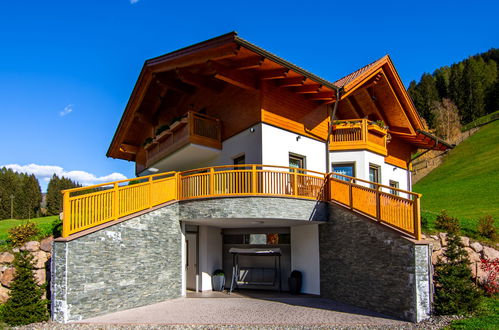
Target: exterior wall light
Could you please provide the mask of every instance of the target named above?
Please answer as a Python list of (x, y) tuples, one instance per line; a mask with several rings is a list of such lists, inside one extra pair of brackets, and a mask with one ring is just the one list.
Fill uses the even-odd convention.
[(302, 137), (298, 135), (296, 138), (296, 141), (299, 141), (301, 138)]
[(250, 128), (250, 132), (253, 133), (255, 132), (255, 128), (251, 127), (253, 128)]

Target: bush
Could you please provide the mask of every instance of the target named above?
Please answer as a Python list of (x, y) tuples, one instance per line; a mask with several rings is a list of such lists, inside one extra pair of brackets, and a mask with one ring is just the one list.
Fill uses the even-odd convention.
[(499, 273), (499, 260), (497, 258), (493, 260), (481, 259), (481, 263), (480, 265), (481, 269), (487, 273), (487, 277), (482, 285), (486, 294), (489, 296), (493, 296), (499, 293), (499, 278), (497, 277)]
[(434, 306), (436, 314), (445, 315), (472, 313), (476, 309), (480, 302), (480, 294), (478, 290), (474, 285), (472, 281), (472, 276), (467, 255), (460, 238), (457, 234), (449, 231), (447, 249), (444, 253), (446, 263), (441, 258), (435, 267), (435, 295)]
[(477, 230), (479, 234), (480, 235), (487, 238), (494, 240), (496, 239), (497, 232), (496, 230), (495, 221), (492, 216), (488, 215), (479, 219), (477, 227)]
[(435, 226), (436, 228), (444, 231), (450, 233), (458, 234), (460, 230), (460, 226), (459, 221), (457, 218), (452, 217), (448, 215), (446, 210), (442, 210), (440, 214), (436, 217)]
[(4, 305), (1, 311), (3, 321), (12, 326), (23, 325), (48, 320), (48, 300), (42, 299), (43, 291), (41, 287), (36, 282), (33, 273), (33, 257), (28, 251), (22, 251), (15, 254), (14, 266), (16, 272), (9, 295), (9, 299)]
[(19, 247), (21, 246), (39, 233), (39, 229), (34, 222), (27, 221), (27, 223), (16, 226), (10, 229), (9, 232), (8, 239), (14, 247)]

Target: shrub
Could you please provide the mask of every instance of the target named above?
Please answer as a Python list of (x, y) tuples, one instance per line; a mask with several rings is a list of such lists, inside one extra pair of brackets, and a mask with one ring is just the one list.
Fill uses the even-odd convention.
[(15, 254), (14, 266), (16, 271), (11, 290), (9, 294), (10, 298), (4, 305), (1, 311), (3, 321), (12, 326), (23, 325), (48, 320), (48, 301), (42, 298), (43, 292), (42, 288), (36, 283), (33, 273), (33, 257), (28, 251), (22, 251)]
[(8, 238), (11, 244), (15, 247), (21, 246), (39, 233), (39, 229), (34, 222), (27, 221), (27, 223), (16, 226), (10, 229), (9, 232)]
[(481, 259), (481, 266), (480, 264), (481, 269), (487, 272), (487, 278), (482, 285), (487, 295), (492, 296), (499, 293), (499, 280), (497, 276), (499, 272), (499, 260), (497, 258), (493, 260)]
[(471, 271), (469, 267), (470, 262), (467, 257), (467, 253), (462, 244), (460, 237), (453, 232), (449, 232), (447, 250), (443, 253), (447, 262), (440, 259), (435, 267), (435, 296), (434, 305), (436, 313), (441, 315), (462, 314), (473, 312), (477, 307), (480, 302), (480, 294), (477, 288), (473, 285)]
[(496, 239), (497, 232), (496, 231), (495, 221), (492, 216), (488, 215), (487, 216), (481, 217), (478, 222), (477, 229), (478, 232), (481, 236), (494, 240)]
[(213, 276), (222, 276), (224, 275), (224, 271), (220, 269), (218, 269), (213, 272)]
[(452, 217), (448, 215), (446, 210), (442, 210), (440, 214), (436, 217), (435, 226), (436, 228), (447, 232), (456, 234), (460, 232), (460, 227), (459, 220), (456, 218)]

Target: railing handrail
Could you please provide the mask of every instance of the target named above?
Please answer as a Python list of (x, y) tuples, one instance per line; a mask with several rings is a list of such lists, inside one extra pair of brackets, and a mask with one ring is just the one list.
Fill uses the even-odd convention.
[[(325, 173), (311, 170), (300, 168), (289, 167), (276, 165), (253, 164), (241, 164), (237, 165), (225, 165), (201, 168), (188, 170), (180, 172), (179, 173), (180, 176), (184, 176), (186, 174), (193, 172), (209, 171), (210, 170), (225, 169), (229, 168), (233, 170), (243, 167), (251, 168), (254, 166), (258, 167), (271, 168), (280, 168), (280, 169), (296, 171), (300, 173), (312, 173), (317, 174), (321, 176), (325, 176), (327, 174)], [(198, 174), (200, 173), (195, 173)]]
[(209, 120), (217, 122), (221, 121), (220, 120), (220, 119), (209, 115), (203, 114), (192, 110), (187, 112), (188, 115), (191, 114), (194, 116)]

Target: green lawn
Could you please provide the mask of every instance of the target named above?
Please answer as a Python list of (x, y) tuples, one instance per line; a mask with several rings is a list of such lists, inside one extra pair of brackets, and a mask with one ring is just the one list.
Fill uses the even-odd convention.
[(478, 218), (485, 215), (492, 215), (495, 219), (499, 219), (499, 120), (482, 127), (479, 131), (452, 150), (440, 166), (414, 185), (414, 190), (423, 194), (421, 207), (423, 216), (429, 218), (429, 225), (424, 229), (432, 231), (433, 227), (433, 222), (436, 216), (442, 209), (446, 209), (449, 215), (459, 218), (463, 233), (472, 237), (476, 236), (476, 223)]
[(479, 309), (477, 313), (472, 317), (467, 319), (455, 321), (447, 328), (454, 329), (499, 329), (499, 299), (495, 298), (485, 298), (481, 304)]
[[(0, 240), (6, 240), (8, 237), (8, 231), (9, 229), (18, 225), (26, 223), (28, 220), (26, 219), (19, 220), (13, 219), (6, 219), (4, 220), (0, 220)], [(40, 229), (44, 230), (45, 228), (49, 228), (54, 220), (58, 219), (58, 215), (53, 215), (55, 216), (50, 216), (38, 218), (34, 218), (29, 220), (36, 223)]]

